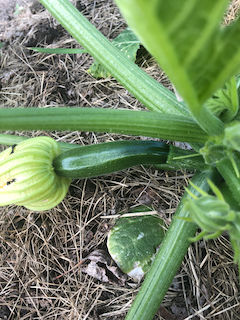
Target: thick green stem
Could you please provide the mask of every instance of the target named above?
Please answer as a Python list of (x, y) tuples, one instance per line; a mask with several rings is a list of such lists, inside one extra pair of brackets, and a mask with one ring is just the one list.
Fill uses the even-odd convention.
[(232, 193), (225, 181), (223, 180), (218, 187), (220, 190), (223, 196), (225, 201), (230, 205), (231, 209), (236, 211), (240, 211), (240, 205), (238, 200), (237, 202), (235, 198), (234, 198)]
[(216, 166), (220, 174), (221, 174), (225, 181), (232, 195), (239, 205), (240, 203), (240, 178), (237, 177), (236, 172), (233, 167), (232, 163), (229, 158), (223, 158), (223, 159), (216, 163)]
[(166, 169), (163, 165), (161, 169), (175, 170), (180, 169), (201, 170), (207, 170), (208, 168), (202, 156), (201, 155), (189, 150), (185, 150), (171, 145), (170, 148), (168, 158), (166, 164)]
[(39, 0), (72, 36), (97, 60), (130, 92), (145, 106), (151, 110), (166, 113), (183, 115), (190, 118), (188, 111), (183, 104), (177, 101), (174, 94), (154, 80), (127, 58), (104, 37), (68, 0)]
[[(197, 229), (197, 225), (193, 223), (182, 220), (181, 218), (185, 218), (189, 215), (184, 208), (184, 200), (191, 196), (186, 192), (183, 196), (162, 244), (140, 290), (125, 320), (152, 320), (160, 305), (167, 291), (171, 284), (176, 273), (180, 266), (190, 244), (188, 239), (194, 236)], [(207, 182), (207, 178), (217, 184), (221, 178), (216, 171), (209, 171), (196, 172), (192, 180), (192, 182), (201, 189), (207, 192), (209, 191), (209, 186)], [(195, 189), (189, 185), (191, 192), (197, 195), (199, 195)]]
[[(187, 104), (191, 114), (196, 122), (210, 135), (219, 135), (223, 131), (224, 126), (221, 120), (216, 117), (203, 105), (198, 92), (199, 86), (195, 87), (193, 74), (194, 70), (193, 64), (188, 71), (189, 65), (185, 64), (187, 54), (181, 56), (183, 52), (187, 52), (191, 56), (192, 53), (190, 44), (188, 50), (183, 50), (184, 45), (187, 45), (187, 39), (183, 40), (187, 32), (190, 34), (196, 32), (196, 39), (200, 38), (204, 35), (199, 32), (199, 26), (194, 30), (184, 30), (183, 25), (188, 25), (188, 20), (184, 21), (188, 16), (188, 11), (186, 8), (193, 2), (192, 11), (197, 1), (191, 1), (187, 7), (180, 6), (178, 12), (173, 12), (173, 21), (163, 16), (168, 14), (166, 7), (171, 12), (171, 6), (175, 7), (174, 1), (168, 4), (163, 4), (163, 2), (154, 0), (150, 1), (128, 0), (115, 0), (125, 19), (144, 45), (155, 58), (169, 77), (179, 93)], [(175, 31), (173, 36), (170, 26), (174, 25), (174, 18), (176, 18), (180, 29)], [(222, 4), (215, 7), (216, 16), (219, 17), (222, 12)], [(200, 48), (197, 44), (196, 54)], [(179, 36), (176, 36), (177, 31), (179, 31)], [(214, 21), (210, 29), (214, 27)], [(202, 26), (205, 27), (202, 19)]]
[(224, 129), (224, 125), (222, 121), (211, 113), (205, 106), (206, 105), (200, 106), (201, 105), (197, 106), (194, 107), (189, 105), (189, 108), (193, 117), (202, 129), (210, 135), (218, 135), (222, 133)]
[(125, 134), (139, 135), (170, 140), (204, 143), (208, 137), (206, 133), (193, 121), (184, 117), (166, 114), (162, 114), (157, 112), (148, 112), (127, 110), (105, 109), (83, 108), (46, 108), (42, 109), (38, 108), (28, 108), (24, 109), (1, 109), (0, 131), (11, 130), (54, 130), (65, 131), (69, 130), (107, 132)]
[[(28, 139), (32, 139), (30, 137), (26, 137), (13, 135), (7, 134), (0, 134), (0, 145), (6, 145), (11, 146), (17, 144), (18, 144), (23, 141)], [(74, 148), (79, 147), (79, 145), (67, 143), (61, 142), (57, 142), (59, 146), (60, 146), (62, 151), (66, 151)]]

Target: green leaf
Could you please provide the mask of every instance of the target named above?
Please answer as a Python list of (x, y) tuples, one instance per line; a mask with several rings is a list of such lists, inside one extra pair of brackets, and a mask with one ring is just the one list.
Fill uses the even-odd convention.
[(24, 12), (25, 8), (21, 6), (18, 5), (20, 4), (16, 4), (16, 9), (14, 13), (14, 15), (19, 15), (23, 10)]
[(83, 53), (87, 53), (87, 51), (83, 49), (73, 48), (48, 48), (32, 47), (27, 48), (36, 52), (46, 53), (55, 54), (72, 54)]
[[(118, 35), (112, 42), (113, 45), (117, 48), (128, 58), (133, 62), (135, 62), (137, 52), (140, 46), (140, 42), (136, 36), (130, 28), (126, 28), (123, 32)], [(91, 66), (88, 71), (90, 74), (96, 78), (106, 78), (111, 76), (111, 73), (106, 70), (99, 62), (95, 60), (93, 64)]]
[(229, 0), (171, 0), (167, 1), (161, 0), (152, 0), (148, 1), (140, 0), (116, 0), (125, 18), (130, 26), (138, 36), (141, 42), (146, 48), (157, 60), (168, 75), (178, 92), (187, 104), (194, 118), (208, 133), (217, 134), (221, 133), (223, 129), (223, 125), (221, 121), (211, 114), (203, 104), (214, 92), (239, 71), (240, 67), (240, 20), (227, 27), (220, 26), (222, 18)]
[(239, 106), (237, 88), (237, 84), (234, 76), (229, 80), (231, 81), (226, 82), (223, 88), (217, 90), (210, 99), (208, 99), (206, 104), (210, 111), (211, 110), (215, 115), (219, 116), (224, 123), (227, 123), (234, 119), (235, 116), (237, 115)]

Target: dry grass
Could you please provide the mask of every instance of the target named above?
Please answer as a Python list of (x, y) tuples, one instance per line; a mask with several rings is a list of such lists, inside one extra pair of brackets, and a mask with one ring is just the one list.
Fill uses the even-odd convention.
[[(108, 229), (114, 224), (114, 219), (102, 218), (141, 204), (152, 205), (168, 226), (183, 192), (183, 188), (191, 174), (184, 172), (159, 172), (152, 168), (137, 167), (107, 176), (73, 182), (67, 197), (57, 208), (43, 213), (35, 213), (18, 206), (2, 207), (0, 213), (0, 319), (61, 319), (87, 319), (91, 320), (124, 319), (125, 315), (138, 291), (139, 286), (131, 287), (128, 283), (125, 287), (101, 282), (83, 273), (80, 266), (59, 278), (54, 279), (59, 275), (69, 270), (95, 249), (106, 249), (106, 240)], [(41, 107), (61, 105), (85, 107), (116, 108), (140, 109), (144, 107), (113, 79), (97, 80), (90, 76), (87, 71), (93, 60), (88, 54), (66, 55), (49, 55), (28, 51), (24, 44), (57, 47), (80, 47), (50, 16), (47, 12), (38, 7), (30, 7), (4, 27), (1, 36), (6, 43), (1, 58), (1, 107)], [(239, 288), (238, 270), (232, 261), (232, 252), (228, 237), (222, 236), (220, 239), (206, 242), (202, 241), (190, 247), (183, 263), (157, 314), (154, 319), (240, 319)], [(112, 1), (105, 0), (93, 1), (83, 0), (78, 2), (78, 7), (99, 30), (111, 39), (125, 28), (125, 24)], [(121, 139), (132, 139), (132, 137), (110, 134), (86, 132), (14, 132), (14, 134), (25, 136), (49, 135), (57, 140), (81, 145)], [(169, 82), (153, 60), (146, 57), (139, 61), (140, 66), (153, 77), (170, 88)], [(232, 20), (236, 13), (240, 1), (235, 1), (229, 9), (228, 21)]]

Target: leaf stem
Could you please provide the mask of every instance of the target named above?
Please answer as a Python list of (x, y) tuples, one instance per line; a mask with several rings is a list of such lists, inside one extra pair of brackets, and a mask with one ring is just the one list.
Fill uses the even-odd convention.
[(216, 165), (217, 169), (224, 179), (230, 191), (236, 202), (240, 205), (240, 178), (237, 177), (236, 172), (234, 168), (230, 159), (226, 157), (217, 162), (216, 161)]
[(199, 125), (204, 131), (210, 135), (218, 135), (222, 133), (224, 129), (224, 125), (222, 121), (211, 113), (207, 108), (205, 105), (200, 106), (190, 106), (189, 104), (190, 113), (191, 111), (192, 116)]
[(74, 38), (98, 61), (130, 92), (145, 106), (151, 110), (165, 113), (183, 115), (190, 118), (188, 111), (183, 103), (178, 102), (174, 94), (149, 76), (126, 57), (116, 48), (67, 0), (39, 0)]
[(0, 109), (0, 131), (11, 130), (35, 130), (84, 131), (88, 131), (107, 132), (125, 134), (138, 135), (169, 140), (202, 143), (206, 142), (208, 136), (196, 123), (189, 119), (181, 116), (163, 114), (156, 112), (110, 109), (78, 108), (46, 108)]
[[(9, 134), (1, 134), (0, 132), (0, 144), (5, 145), (11, 146), (17, 144), (18, 144), (21, 142), (31, 138), (31, 137), (18, 136)], [(73, 144), (68, 143), (60, 142), (57, 141), (58, 145), (61, 147), (62, 151), (66, 151), (74, 148), (79, 147), (79, 145)]]
[[(191, 222), (186, 221), (181, 218), (188, 218), (189, 214), (184, 208), (184, 201), (191, 196), (186, 191), (177, 209), (171, 224), (161, 246), (141, 288), (132, 306), (129, 311), (125, 320), (152, 320), (160, 305), (168, 289), (171, 284), (176, 273), (180, 266), (190, 244), (189, 238), (194, 236), (197, 229), (197, 225)], [(206, 179), (210, 179), (216, 184), (221, 178), (217, 171), (208, 171), (196, 172), (191, 181), (200, 188), (207, 192), (210, 189)], [(188, 187), (192, 193), (197, 195), (199, 193), (190, 184)]]

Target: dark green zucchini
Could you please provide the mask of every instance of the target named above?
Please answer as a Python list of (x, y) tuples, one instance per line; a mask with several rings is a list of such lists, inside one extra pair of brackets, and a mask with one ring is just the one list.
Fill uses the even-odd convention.
[(93, 145), (84, 146), (67, 151), (55, 158), (53, 165), (56, 173), (60, 176), (71, 178), (79, 178), (94, 177), (115, 172), (134, 166), (144, 164), (149, 164), (147, 165), (166, 163), (169, 151), (169, 145), (156, 141), (116, 141), (114, 142), (110, 142)]
[(60, 176), (70, 178), (81, 178), (94, 177), (115, 172), (138, 165), (154, 165), (159, 169), (167, 170), (190, 169), (204, 170), (206, 167), (202, 156), (192, 157), (192, 155), (196, 155), (196, 153), (188, 150), (184, 150), (158, 141), (116, 141), (92, 145), (84, 146), (75, 148), (62, 153), (53, 161), (53, 166), (56, 173)]

